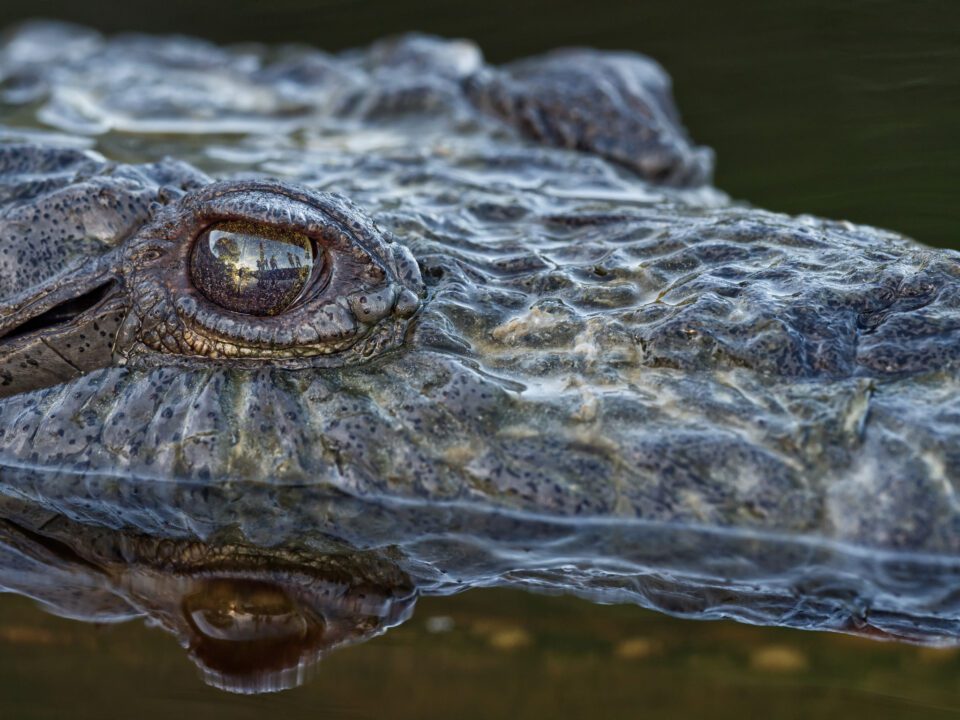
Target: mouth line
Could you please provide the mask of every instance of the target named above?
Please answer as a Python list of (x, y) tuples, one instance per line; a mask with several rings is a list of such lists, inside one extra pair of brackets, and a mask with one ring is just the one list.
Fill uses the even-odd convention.
[(0, 399), (21, 393), (62, 384), (109, 365), (112, 361), (119, 327), (128, 310), (128, 301), (121, 281), (114, 273), (94, 267), (64, 282), (62, 277), (5, 306), (0, 305)]
[(109, 279), (80, 294), (66, 299), (27, 319), (23, 322), (10, 328), (0, 336), (0, 347), (16, 340), (35, 333), (54, 330), (65, 327), (82, 315), (97, 306), (112, 294), (117, 285), (117, 280)]

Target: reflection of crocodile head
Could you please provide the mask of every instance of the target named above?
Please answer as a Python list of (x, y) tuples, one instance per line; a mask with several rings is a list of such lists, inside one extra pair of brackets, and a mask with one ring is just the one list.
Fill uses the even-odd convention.
[(416, 597), (412, 581), (382, 554), (338, 548), (325, 553), (281, 548), (256, 548), (244, 543), (159, 540), (144, 535), (75, 524), (61, 518), (45, 516), (40, 528), (30, 526), (37, 519), (36, 508), (5, 502), (0, 535), (0, 586), (36, 598), (54, 613), (98, 623), (142, 617), (176, 635), (209, 683), (236, 692), (276, 691), (301, 684), (314, 664), (332, 649), (374, 637), (409, 618)]
[[(358, 547), (399, 542), (414, 559), (451, 560), (434, 545), (452, 537), (467, 547), (452, 565), (476, 582), (490, 582), (528, 551), (538, 572), (563, 567), (551, 585), (572, 588), (589, 573), (570, 564), (636, 557), (598, 527), (635, 537), (636, 523), (737, 534), (744, 572), (724, 566), (724, 574), (783, 592), (765, 613), (740, 615), (779, 623), (784, 598), (836, 589), (829, 560), (819, 560), (819, 580), (796, 590), (809, 546), (938, 556), (960, 550), (960, 512), (953, 500), (960, 462), (957, 379), (960, 366), (960, 259), (881, 230), (736, 206), (707, 186), (710, 153), (692, 146), (678, 122), (662, 69), (639, 56), (576, 51), (492, 69), (469, 44), (413, 37), (336, 57), (304, 49), (249, 55), (182, 40), (102, 39), (62, 27), (42, 26), (15, 35), (0, 52), (7, 101), (34, 103), (43, 122), (76, 133), (97, 134), (102, 152), (153, 163), (117, 164), (64, 145), (82, 140), (55, 135), (59, 148), (23, 141), (0, 149), (0, 378), (0, 488), (81, 520), (186, 538), (233, 526), (259, 542), (338, 533)], [(592, 544), (535, 551), (519, 517), (580, 522)], [(854, 614), (872, 603), (905, 617), (930, 610), (905, 607), (889, 575), (842, 592)], [(685, 578), (719, 577), (716, 544), (696, 542), (704, 554), (683, 558)], [(413, 513), (407, 526), (336, 503), (346, 497)], [(665, 552), (627, 566), (674, 575), (680, 560)], [(470, 513), (508, 514), (516, 521), (481, 534)], [(773, 555), (746, 553), (753, 537)], [(172, 151), (192, 163), (157, 158)]]

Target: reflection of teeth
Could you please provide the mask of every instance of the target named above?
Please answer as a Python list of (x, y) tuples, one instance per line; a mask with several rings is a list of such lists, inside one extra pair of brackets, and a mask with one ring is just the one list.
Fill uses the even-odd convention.
[(349, 307), (360, 321), (366, 323), (373, 323), (385, 317), (389, 312), (395, 300), (397, 291), (395, 286), (391, 285), (374, 292), (362, 292), (346, 297)]
[(179, 345), (174, 337), (168, 334), (164, 334), (160, 336), (159, 340), (162, 347), (169, 352), (173, 353), (177, 353), (180, 349)]

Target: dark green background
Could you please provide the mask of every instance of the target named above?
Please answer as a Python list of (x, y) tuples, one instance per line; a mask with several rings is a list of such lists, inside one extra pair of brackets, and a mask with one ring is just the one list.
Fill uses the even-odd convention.
[(734, 196), (771, 209), (849, 219), (900, 230), (930, 244), (960, 247), (956, 190), (960, 176), (960, 4), (954, 0), (787, 0), (726, 2), (715, 0), (532, 0), (418, 0), (297, 0), (206, 2), (194, 0), (66, 2), (3, 0), (0, 9), (0, 24), (38, 15), (73, 20), (111, 31), (183, 32), (222, 41), (299, 41), (334, 50), (366, 43), (382, 35), (414, 29), (477, 40), (491, 61), (499, 62), (568, 44), (640, 50), (661, 61), (673, 76), (681, 112), (695, 139), (716, 149), (718, 156), (717, 184)]

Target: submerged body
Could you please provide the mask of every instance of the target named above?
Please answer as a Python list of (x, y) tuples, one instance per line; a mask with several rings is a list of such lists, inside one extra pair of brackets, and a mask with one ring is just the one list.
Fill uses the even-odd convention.
[[(467, 584), (515, 582), (641, 602), (677, 613), (836, 629), (874, 629), (916, 639), (953, 639), (958, 617), (949, 593), (960, 547), (960, 515), (954, 497), (960, 463), (960, 257), (881, 230), (807, 217), (793, 218), (736, 205), (708, 186), (710, 153), (691, 144), (677, 120), (664, 71), (640, 56), (574, 51), (492, 69), (469, 44), (412, 37), (336, 57), (305, 49), (224, 51), (195, 41), (99, 37), (62, 26), (38, 26), (12, 36), (0, 52), (6, 117), (28, 104), (42, 121), (73, 136), (3, 128), (9, 143), (0, 150), (0, 486), (18, 526), (41, 533), (51, 514), (114, 532), (213, 544), (226, 532), (255, 547), (400, 548), (392, 561), (423, 591), (443, 592)], [(140, 164), (113, 163), (81, 145), (93, 136), (104, 153), (134, 140)]]

